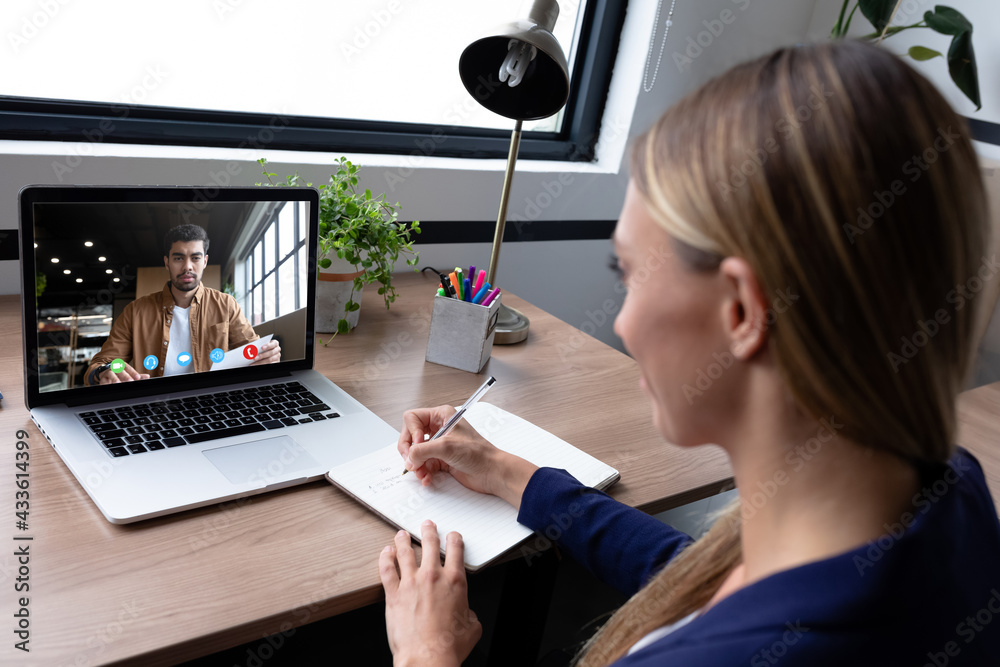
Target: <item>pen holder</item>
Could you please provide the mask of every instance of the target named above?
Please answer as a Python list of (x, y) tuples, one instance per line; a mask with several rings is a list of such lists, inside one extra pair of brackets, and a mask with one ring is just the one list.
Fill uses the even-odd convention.
[(478, 374), (490, 358), (502, 295), (498, 295), (488, 307), (448, 297), (435, 296), (425, 360), (431, 362)]

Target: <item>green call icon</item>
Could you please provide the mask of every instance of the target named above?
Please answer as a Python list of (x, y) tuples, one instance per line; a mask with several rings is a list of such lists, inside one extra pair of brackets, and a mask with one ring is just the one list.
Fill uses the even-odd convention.
[(124, 371), (125, 367), (125, 362), (119, 358), (115, 358), (111, 363), (110, 368), (115, 374), (120, 373)]

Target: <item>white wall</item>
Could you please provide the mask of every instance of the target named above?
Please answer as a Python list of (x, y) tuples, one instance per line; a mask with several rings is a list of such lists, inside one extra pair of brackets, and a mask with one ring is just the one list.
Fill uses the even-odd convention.
[[(656, 3), (651, 0), (631, 1), (615, 70), (596, 164), (574, 164), (520, 160), (512, 192), (510, 216), (528, 220), (534, 212), (526, 202), (548, 202), (542, 195), (560, 176), (571, 181), (530, 224), (561, 220), (616, 219), (628, 177), (625, 173), (627, 140), (645, 129), (672, 103), (731, 65), (782, 45), (803, 41), (815, 19), (812, 0), (705, 0), (677, 4), (652, 92), (643, 92), (643, 77)], [(232, 184), (250, 185), (258, 181), (257, 157), (267, 157), (274, 172), (298, 171), (313, 182), (325, 181), (335, 155), (328, 154), (246, 150), (0, 141), (0, 197), (0, 228), (17, 228), (17, 190), (31, 183), (206, 185), (217, 181), (229, 171)], [(502, 178), (503, 160), (474, 161), (427, 157), (350, 155), (363, 166), (363, 184), (377, 191), (389, 190), (391, 198), (403, 204), (403, 219), (442, 220), (495, 220)], [(605, 267), (611, 244), (605, 241), (510, 243), (503, 247), (497, 283), (578, 327), (594, 319), (606, 299), (620, 300), (611, 274)], [(489, 243), (462, 245), (423, 245), (421, 265), (488, 264)], [(18, 293), (17, 262), (0, 262), (0, 293)], [(596, 327), (596, 337), (617, 346), (609, 320)], [(664, 15), (652, 46), (652, 68), (659, 52)], [(690, 65), (679, 69), (674, 55), (691, 57)], [(386, 185), (393, 175), (406, 175), (391, 191)]]

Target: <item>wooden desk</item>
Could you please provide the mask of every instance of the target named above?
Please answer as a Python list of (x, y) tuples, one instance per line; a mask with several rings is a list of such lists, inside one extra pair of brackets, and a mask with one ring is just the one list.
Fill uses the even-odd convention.
[[(116, 661), (146, 665), (168, 664), (221, 650), (378, 601), (383, 596), (376, 569), (379, 551), (391, 541), (395, 530), (324, 481), (128, 526), (109, 524), (34, 427), (23, 405), (21, 347), (17, 297), (0, 297), (0, 376), (5, 396), (0, 416), (4, 455), (0, 475), (0, 496), (13, 508), (14, 442), (18, 428), (30, 432), (31, 638), (31, 654), (21, 655), (10, 647), (17, 562), (13, 555), (14, 517), (9, 514), (0, 563), (0, 623), (8, 638), (0, 648), (0, 664), (93, 665)], [(711, 446), (687, 451), (665, 444), (650, 423), (647, 403), (637, 386), (638, 372), (634, 361), (511, 294), (504, 298), (531, 318), (531, 333), (526, 344), (495, 347), (486, 371), (500, 380), (488, 399), (550, 431), (621, 470), (622, 479), (610, 492), (619, 500), (653, 513), (716, 493), (730, 482), (730, 468), (720, 449)], [(406, 407), (453, 402), (472, 393), (483, 377), (423, 362), (435, 279), (409, 274), (399, 278), (399, 301), (387, 312), (372, 291), (362, 308), (360, 328), (317, 351), (317, 368), (395, 427)], [(989, 473), (994, 498), (1000, 497), (1000, 382), (962, 395), (960, 442), (976, 454)]]
[(956, 442), (974, 454), (983, 467), (995, 505), (1000, 513), (1000, 381), (961, 393), (958, 402), (958, 430)]
[[(396, 531), (324, 481), (127, 526), (109, 524), (30, 421), (23, 400), (19, 306), (16, 296), (0, 299), (0, 375), (4, 397), (0, 418), (4, 455), (0, 464), (0, 494), (9, 509), (0, 563), (0, 626), (7, 638), (0, 647), (0, 663), (90, 666), (115, 661), (146, 665), (167, 664), (207, 654), (379, 601), (383, 595), (376, 568), (379, 553)], [(631, 359), (509, 293), (504, 298), (531, 318), (530, 338), (523, 344), (495, 347), (486, 371), (499, 379), (488, 400), (541, 426), (619, 469), (622, 476), (611, 495), (654, 513), (714, 494), (730, 482), (729, 464), (718, 447), (685, 451), (664, 443), (651, 424), (647, 402), (638, 388), (638, 370)], [(423, 362), (436, 279), (408, 273), (399, 277), (399, 300), (386, 312), (373, 290), (366, 296), (358, 330), (318, 349), (316, 367), (390, 424), (398, 427), (406, 408), (456, 402), (472, 393), (484, 377)], [(14, 555), (14, 441), (18, 428), (30, 432), (30, 574), (31, 654), (11, 649), (17, 563)]]

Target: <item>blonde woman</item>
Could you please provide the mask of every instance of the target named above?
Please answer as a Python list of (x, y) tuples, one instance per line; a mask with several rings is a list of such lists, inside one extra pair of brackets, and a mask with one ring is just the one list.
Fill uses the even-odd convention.
[[(408, 466), (427, 485), (446, 471), (475, 491), (496, 494), (519, 509), (519, 522), (538, 531), (575, 508), (558, 544), (599, 576), (631, 596), (583, 650), (579, 665), (1000, 665), (1000, 525), (979, 463), (954, 445), (955, 402), (975, 351), (977, 296), (963, 287), (989, 263), (984, 189), (967, 128), (930, 83), (890, 53), (861, 43), (844, 42), (786, 48), (730, 70), (671, 108), (633, 147), (632, 176), (613, 242), (628, 293), (614, 327), (639, 367), (654, 422), (667, 441), (686, 448), (716, 442), (730, 457), (740, 497), (698, 541), (581, 484), (563, 471), (541, 468), (494, 448), (464, 424), (446, 438), (424, 443), (454, 409), (444, 406), (407, 412), (398, 447)], [(448, 534), (444, 565), (434, 556), (418, 564), (404, 532), (380, 556), (389, 640), (397, 665), (459, 665), (482, 632), (467, 604), (460, 535)], [(696, 389), (697, 373), (722, 357), (730, 364), (708, 389)], [(424, 526), (424, 554), (438, 552), (436, 526)], [(672, 254), (659, 268), (645, 261), (664, 247)]]

